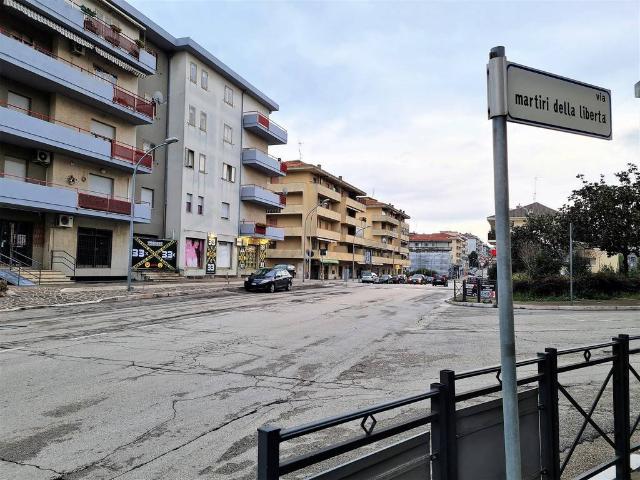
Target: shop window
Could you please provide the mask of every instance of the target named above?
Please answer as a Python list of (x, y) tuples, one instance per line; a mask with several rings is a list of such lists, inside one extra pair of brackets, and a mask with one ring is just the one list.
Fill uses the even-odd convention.
[(111, 268), (112, 244), (112, 232), (108, 230), (101, 230), (90, 228), (78, 228), (76, 263), (78, 268)]
[(185, 245), (185, 266), (189, 268), (202, 268), (203, 264), (204, 244), (204, 239), (186, 238)]
[(227, 269), (231, 268), (231, 259), (232, 243), (220, 241), (217, 247), (217, 264), (218, 268), (222, 268)]

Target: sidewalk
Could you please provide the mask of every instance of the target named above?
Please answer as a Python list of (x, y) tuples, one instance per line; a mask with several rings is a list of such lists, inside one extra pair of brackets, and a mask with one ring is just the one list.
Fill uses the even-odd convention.
[[(16, 287), (10, 286), (6, 296), (0, 298), (0, 312), (60, 305), (97, 303), (108, 301), (139, 300), (164, 297), (210, 294), (212, 296), (235, 295), (243, 293), (243, 279), (232, 279), (196, 280), (187, 279), (183, 281), (172, 283), (134, 282), (132, 292), (126, 292), (126, 282), (108, 283), (82, 284), (60, 287), (51, 286), (23, 287)], [(343, 281), (331, 281), (305, 280), (304, 284), (294, 280), (293, 290), (328, 287), (343, 284)]]
[[(513, 306), (514, 310), (552, 310), (575, 311), (640, 311), (640, 305), (618, 305), (610, 303), (603, 305), (581, 305), (557, 304), (550, 302), (541, 302), (536, 304), (514, 303)], [(455, 306), (470, 308), (495, 308), (494, 303), (479, 303), (455, 301), (451, 298), (444, 301)]]

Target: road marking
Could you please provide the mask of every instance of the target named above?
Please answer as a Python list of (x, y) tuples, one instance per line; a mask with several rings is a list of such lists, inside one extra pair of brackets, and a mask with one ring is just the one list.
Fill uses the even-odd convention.
[(15, 347), (17, 348), (8, 349), (4, 349), (0, 350), (0, 353), (3, 353), (18, 350), (24, 349), (26, 347)]
[(88, 335), (71, 338), (70, 340), (74, 340), (87, 338), (96, 336), (103, 335), (108, 333), (110, 332), (101, 332), (103, 333), (99, 333)]

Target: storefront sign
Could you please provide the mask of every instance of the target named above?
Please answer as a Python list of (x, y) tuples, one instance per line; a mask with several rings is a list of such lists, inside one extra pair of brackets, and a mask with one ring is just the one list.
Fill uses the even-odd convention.
[(209, 232), (207, 239), (206, 260), (206, 265), (205, 274), (215, 274), (216, 272), (217, 243), (217, 239), (214, 233)]
[(134, 237), (131, 262), (132, 268), (138, 270), (161, 269), (172, 271), (176, 271), (177, 251), (177, 241), (166, 239), (153, 239)]

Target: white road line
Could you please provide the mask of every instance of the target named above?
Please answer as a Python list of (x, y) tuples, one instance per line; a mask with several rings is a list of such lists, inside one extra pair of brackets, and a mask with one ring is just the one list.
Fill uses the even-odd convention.
[(17, 348), (6, 349), (0, 350), (0, 353), (3, 353), (18, 350), (24, 349), (26, 347), (15, 347)]

